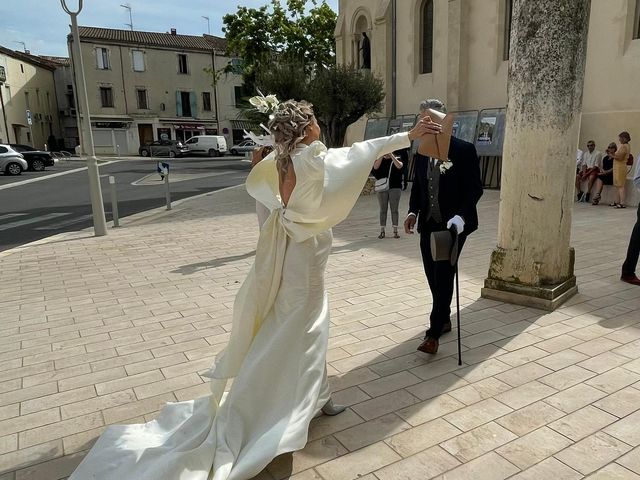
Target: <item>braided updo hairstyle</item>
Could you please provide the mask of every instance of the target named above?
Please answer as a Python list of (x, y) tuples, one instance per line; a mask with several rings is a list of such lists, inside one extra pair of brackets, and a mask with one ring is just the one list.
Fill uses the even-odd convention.
[(276, 164), (282, 179), (285, 176), (291, 164), (291, 155), (297, 146), (306, 136), (305, 129), (313, 122), (314, 118), (313, 105), (305, 101), (289, 100), (281, 103), (273, 113), (272, 118), (269, 122), (268, 127), (274, 138), (274, 144), (276, 159)]

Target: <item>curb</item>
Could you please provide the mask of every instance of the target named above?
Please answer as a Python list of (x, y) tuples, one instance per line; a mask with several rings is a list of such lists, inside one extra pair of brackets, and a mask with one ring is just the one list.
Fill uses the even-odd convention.
[[(55, 242), (75, 237), (84, 232), (89, 232), (93, 230), (93, 226), (80, 230), (61, 233), (28, 243), (0, 252), (0, 259), (26, 249), (32, 247)], [(140, 212), (120, 218), (121, 221), (127, 219), (127, 225), (133, 225), (146, 220), (150, 220), (154, 217), (159, 218), (166, 216), (174, 212), (174, 210), (167, 210), (166, 206), (162, 206)], [(179, 206), (190, 201), (224, 192), (233, 189), (244, 187), (244, 184), (240, 184), (213, 191), (191, 196), (178, 200), (172, 202), (172, 207)], [(107, 222), (107, 226), (111, 225), (110, 230), (114, 222)]]

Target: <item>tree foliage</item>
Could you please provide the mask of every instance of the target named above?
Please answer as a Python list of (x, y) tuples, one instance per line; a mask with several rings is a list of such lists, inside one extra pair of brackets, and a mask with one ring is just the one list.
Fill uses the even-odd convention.
[[(361, 70), (353, 66), (336, 65), (334, 33), (337, 15), (324, 0), (310, 0), (313, 7), (307, 11), (308, 0), (271, 0), (271, 4), (260, 8), (238, 7), (237, 13), (224, 16), (224, 29), (228, 43), (228, 50), (243, 59), (243, 75), (248, 96), (255, 95), (259, 88), (265, 95), (274, 94), (282, 101), (289, 99), (306, 100), (314, 104), (314, 110), (328, 146), (342, 146), (347, 127), (365, 114), (380, 111), (385, 96), (383, 81), (367, 70)], [(242, 113), (245, 118), (255, 120), (253, 112), (249, 108)]]
[(303, 66), (298, 63), (287, 61), (274, 64), (258, 75), (257, 86), (265, 94), (274, 94), (281, 100), (306, 100), (313, 103), (316, 117), (322, 129), (324, 139), (328, 146), (342, 146), (347, 128), (352, 123), (356, 121), (363, 115), (382, 110), (382, 103), (385, 97), (383, 81), (379, 77), (350, 65), (332, 65), (319, 69), (312, 75), (306, 74)]
[(258, 8), (239, 7), (235, 14), (228, 14), (223, 17), (225, 35), (228, 42), (228, 49), (243, 59), (246, 76), (255, 75), (257, 69), (275, 56), (299, 59), (304, 59), (310, 66), (324, 66), (334, 63), (335, 55), (334, 31), (336, 23), (337, 15), (325, 1), (311, 0), (312, 7), (307, 13), (305, 0), (271, 0), (271, 4)]
[(313, 104), (317, 119), (322, 129), (328, 146), (342, 146), (346, 132), (348, 126), (366, 114), (374, 113), (382, 109), (385, 96), (383, 80), (367, 71), (360, 70), (352, 65), (335, 65), (319, 71), (310, 83), (307, 97)]

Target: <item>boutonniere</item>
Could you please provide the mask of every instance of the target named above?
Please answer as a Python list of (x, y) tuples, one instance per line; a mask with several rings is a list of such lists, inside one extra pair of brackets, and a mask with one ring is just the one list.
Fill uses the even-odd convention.
[(448, 160), (440, 162), (439, 167), (441, 175), (445, 174), (453, 165), (453, 162), (449, 161), (451, 160)]

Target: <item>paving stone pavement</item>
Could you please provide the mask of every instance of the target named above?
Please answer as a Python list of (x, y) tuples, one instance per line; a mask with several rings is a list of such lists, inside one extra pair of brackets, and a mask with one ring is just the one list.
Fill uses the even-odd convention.
[[(636, 209), (619, 210), (576, 203), (572, 228), (580, 293), (553, 313), (478, 298), (496, 236), (499, 192), (487, 191), (480, 204), (481, 227), (465, 244), (460, 272), (464, 365), (457, 366), (455, 332), (447, 336), (438, 355), (430, 357), (414, 351), (424, 330), (430, 302), (415, 237), (377, 240), (377, 203), (374, 197), (361, 197), (350, 218), (334, 230), (335, 242), (326, 277), (333, 311), (328, 366), (336, 401), (350, 406), (344, 414), (314, 420), (305, 450), (277, 458), (258, 478), (264, 480), (291, 478), (297, 480), (514, 479), (640, 479), (640, 289), (618, 281), (620, 266)], [(258, 234), (252, 202), (241, 187), (183, 202), (169, 212), (121, 222), (124, 226), (99, 239), (84, 230), (0, 254), (0, 480), (55, 480), (67, 477), (107, 424), (140, 422), (151, 419), (166, 402), (205, 396), (209, 387), (199, 373), (207, 368), (228, 339), (233, 298), (252, 261)]]

